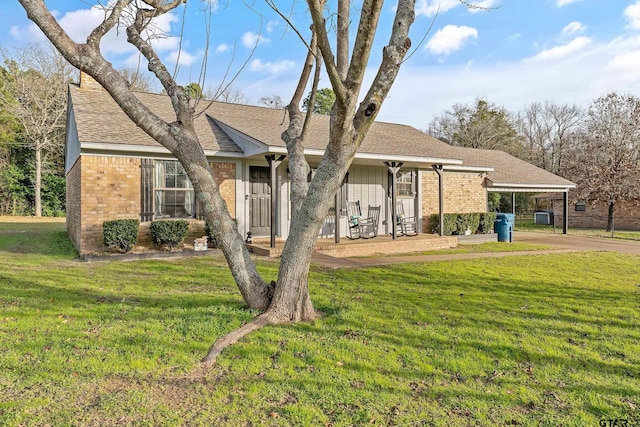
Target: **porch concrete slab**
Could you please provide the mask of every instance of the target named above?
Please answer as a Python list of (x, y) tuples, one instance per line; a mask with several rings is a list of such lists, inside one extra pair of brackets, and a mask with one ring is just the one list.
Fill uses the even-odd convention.
[[(394, 254), (402, 254), (452, 248), (456, 247), (458, 243), (456, 236), (439, 236), (431, 234), (420, 234), (413, 236), (400, 236), (395, 240), (389, 235), (378, 235), (377, 237), (356, 239), (342, 238), (340, 243), (335, 243), (334, 239), (317, 239), (315, 246), (315, 252), (337, 258), (346, 258)], [(256, 255), (276, 258), (280, 256), (284, 247), (284, 242), (276, 241), (275, 247), (271, 248), (268, 242), (261, 241), (255, 242), (247, 245), (250, 251)]]

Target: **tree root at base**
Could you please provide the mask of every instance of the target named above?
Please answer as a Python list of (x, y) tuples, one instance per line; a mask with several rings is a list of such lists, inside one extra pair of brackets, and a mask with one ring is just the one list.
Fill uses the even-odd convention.
[(212, 366), (215, 362), (218, 355), (226, 348), (232, 345), (245, 336), (254, 331), (258, 330), (267, 325), (273, 323), (270, 319), (267, 313), (263, 313), (248, 323), (224, 336), (220, 337), (211, 347), (207, 355), (202, 359), (201, 363), (206, 366)]
[[(236, 343), (241, 339), (252, 332), (256, 331), (267, 325), (275, 325), (293, 323), (297, 322), (276, 315), (272, 312), (267, 311), (261, 314), (253, 320), (228, 334), (221, 337), (211, 346), (208, 353), (201, 361), (200, 367), (207, 368), (214, 365), (217, 357), (224, 349)], [(315, 319), (318, 313), (314, 311), (314, 315), (297, 321), (311, 321)]]

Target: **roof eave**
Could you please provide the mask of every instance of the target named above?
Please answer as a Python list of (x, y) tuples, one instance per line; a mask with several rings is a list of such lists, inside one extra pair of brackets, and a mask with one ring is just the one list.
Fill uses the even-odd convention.
[(442, 168), (446, 171), (455, 172), (480, 172), (478, 173), (486, 172), (486, 173), (495, 171), (496, 170), (492, 167), (469, 166), (450, 165), (446, 165)]
[[(118, 154), (136, 154), (143, 157), (145, 154), (166, 155), (172, 155), (170, 151), (164, 147), (160, 146), (148, 146), (128, 144), (98, 143), (94, 142), (83, 142), (81, 145), (81, 154), (91, 154), (100, 153), (117, 155)], [(244, 153), (220, 150), (204, 150), (205, 155), (208, 157), (222, 157), (239, 158), (244, 157)]]
[(568, 192), (568, 190), (576, 187), (576, 185), (572, 183), (564, 184), (539, 184), (533, 183), (529, 184), (517, 183), (509, 183), (493, 182), (487, 179), (487, 190), (491, 192)]

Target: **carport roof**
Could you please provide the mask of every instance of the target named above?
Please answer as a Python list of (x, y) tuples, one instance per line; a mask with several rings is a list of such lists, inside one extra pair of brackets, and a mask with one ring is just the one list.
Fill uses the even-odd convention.
[(487, 173), (486, 182), (489, 191), (515, 192), (542, 192), (565, 191), (576, 186), (570, 181), (499, 150), (488, 150), (451, 146), (451, 155), (463, 160), (463, 165), (472, 165), (480, 167), (488, 167), (494, 170)]

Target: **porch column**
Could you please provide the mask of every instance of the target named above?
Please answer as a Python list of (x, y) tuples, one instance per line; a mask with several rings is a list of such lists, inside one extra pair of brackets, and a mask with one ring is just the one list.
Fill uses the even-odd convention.
[(443, 165), (432, 165), (432, 167), (438, 176), (438, 183), (439, 205), (439, 235), (443, 237), (444, 225), (444, 221), (443, 217), (444, 213), (443, 190)]
[(511, 213), (515, 215), (516, 213), (516, 193), (514, 192), (512, 192), (512, 211)]
[(286, 156), (282, 155), (276, 159), (276, 155), (266, 155), (265, 157), (270, 168), (271, 201), (270, 242), (270, 247), (273, 248), (276, 246), (276, 228), (278, 199), (277, 195), (280, 191), (276, 191), (277, 187), (277, 169)]
[(568, 205), (568, 191), (563, 192), (563, 234), (567, 234), (568, 232), (568, 214), (569, 210)]
[(341, 189), (338, 189), (335, 196), (334, 206), (335, 212), (335, 222), (334, 239), (335, 243), (340, 243), (340, 223), (341, 201)]
[(397, 193), (396, 189), (397, 181), (397, 174), (404, 162), (384, 162), (392, 176), (391, 185), (391, 202), (392, 206), (391, 209), (392, 231), (392, 238), (394, 241), (397, 237), (397, 232), (396, 228), (397, 220), (397, 212), (396, 208), (397, 198)]

